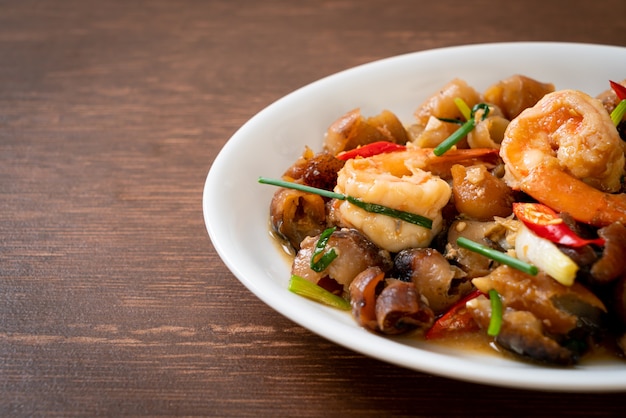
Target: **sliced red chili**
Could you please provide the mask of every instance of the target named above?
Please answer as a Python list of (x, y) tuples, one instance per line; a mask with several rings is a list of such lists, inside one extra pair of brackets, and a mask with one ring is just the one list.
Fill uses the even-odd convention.
[(452, 333), (463, 332), (469, 332), (478, 330), (479, 326), (475, 321), (471, 313), (466, 307), (467, 302), (483, 294), (480, 290), (475, 290), (454, 304), (445, 314), (441, 316), (425, 334), (425, 339), (435, 339), (444, 337)]
[(400, 151), (406, 150), (406, 146), (386, 141), (380, 141), (369, 144), (347, 151), (338, 154), (335, 158), (345, 161), (352, 158), (361, 157), (365, 158), (380, 154), (385, 153)]
[(516, 217), (529, 229), (537, 235), (548, 240), (555, 243), (572, 247), (580, 247), (591, 244), (603, 246), (605, 242), (603, 238), (591, 239), (585, 239), (577, 235), (563, 220), (558, 213), (547, 206), (539, 203), (513, 203), (513, 211)]
[(625, 100), (626, 98), (626, 87), (619, 83), (613, 81), (609, 81), (612, 89), (620, 100)]

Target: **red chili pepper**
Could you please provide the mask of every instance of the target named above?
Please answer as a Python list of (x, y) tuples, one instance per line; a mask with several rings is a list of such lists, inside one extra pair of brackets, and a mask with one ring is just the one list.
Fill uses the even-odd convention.
[(347, 151), (338, 154), (336, 158), (346, 161), (346, 160), (358, 157), (362, 157), (365, 158), (384, 153), (406, 150), (406, 146), (386, 141), (380, 141), (372, 143)]
[(466, 307), (467, 302), (483, 294), (480, 290), (475, 290), (453, 305), (445, 314), (441, 316), (425, 334), (425, 339), (434, 339), (441, 338), (452, 333), (477, 331), (479, 327), (470, 312)]
[(605, 243), (603, 238), (591, 239), (585, 239), (579, 236), (573, 231), (569, 227), (557, 213), (547, 206), (539, 203), (513, 203), (513, 212), (519, 220), (535, 234), (552, 242), (572, 247), (581, 247), (590, 244), (594, 244), (602, 247)]
[(613, 81), (609, 81), (612, 88), (615, 93), (620, 100), (626, 100), (626, 87), (618, 83)]

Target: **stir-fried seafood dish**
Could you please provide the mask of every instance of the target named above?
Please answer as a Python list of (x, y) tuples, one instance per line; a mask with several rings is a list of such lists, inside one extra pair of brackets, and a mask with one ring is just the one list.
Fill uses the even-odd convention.
[(308, 147), (279, 180), (260, 177), (259, 182), (277, 186), (270, 205), (270, 224), (274, 235), (294, 251), (289, 290), (348, 311), (361, 326), (381, 335), (407, 334), (428, 340), (459, 342), (471, 335), (508, 356), (554, 365), (573, 365), (592, 353), (600, 352), (624, 358), (626, 349), (626, 81), (607, 81), (607, 89), (592, 96), (579, 90), (556, 90), (553, 84), (517, 75), (496, 82), (481, 93), (462, 79), (451, 80), (415, 109), (413, 121), (403, 123), (391, 110), (367, 117), (358, 109), (347, 112), (328, 127), (319, 152)]

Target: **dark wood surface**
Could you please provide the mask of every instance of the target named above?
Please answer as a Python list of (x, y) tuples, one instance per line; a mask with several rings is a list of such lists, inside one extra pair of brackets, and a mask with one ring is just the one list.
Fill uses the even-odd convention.
[(392, 366), (339, 347), (297, 326), (262, 303), (236, 280), (215, 253), (203, 223), (201, 199), (204, 181), (214, 158), (236, 129), (265, 106), (293, 90), (331, 73), (380, 58), (438, 47), (498, 41), (565, 41), (626, 45), (626, 4), (623, 0), (558, 2), (527, 0), (522, 2), (380, 1), (311, 1), (149, 0), (69, 1), (0, 0), (0, 416), (191, 415), (234, 416), (508, 416), (619, 416), (624, 410), (624, 393), (594, 394), (540, 393), (459, 382)]

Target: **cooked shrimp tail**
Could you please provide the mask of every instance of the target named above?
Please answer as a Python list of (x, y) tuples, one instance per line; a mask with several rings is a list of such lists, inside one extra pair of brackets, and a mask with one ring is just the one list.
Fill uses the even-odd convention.
[(589, 224), (599, 226), (605, 226), (615, 222), (626, 223), (626, 194), (612, 194), (603, 192), (594, 188), (579, 180), (574, 179), (566, 173), (555, 167), (549, 166), (540, 166), (532, 170), (528, 176), (521, 181), (520, 188), (529, 195), (560, 212), (567, 212), (576, 220)]

